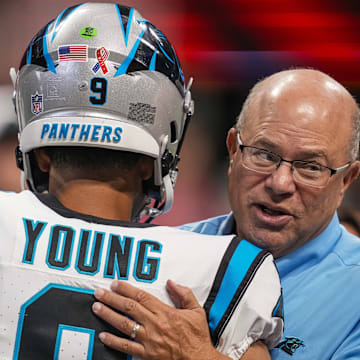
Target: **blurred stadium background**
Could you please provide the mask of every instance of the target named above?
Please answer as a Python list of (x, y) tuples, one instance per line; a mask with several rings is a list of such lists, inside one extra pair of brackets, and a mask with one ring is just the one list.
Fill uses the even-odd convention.
[[(250, 87), (258, 80), (274, 72), (292, 67), (302, 66), (317, 68), (329, 74), (346, 86), (358, 101), (360, 101), (360, 2), (333, 0), (215, 0), (202, 1), (192, 0), (127, 0), (119, 3), (137, 8), (143, 16), (151, 21), (164, 32), (178, 53), (186, 78), (194, 76), (193, 95), (195, 102), (195, 113), (183, 148), (178, 183), (175, 192), (175, 204), (171, 212), (158, 219), (154, 223), (174, 225), (220, 214), (229, 211), (226, 186), (227, 158), (225, 144), (226, 132), (234, 122)], [(12, 91), (9, 70), (10, 66), (18, 67), (25, 48), (32, 38), (43, 25), (55, 17), (65, 8), (80, 2), (65, 0), (0, 1), (0, 30), (2, 35), (0, 65), (0, 189), (17, 191), (20, 187), (20, 172), (15, 168), (14, 149), (16, 145), (15, 116), (10, 99)], [(358, 179), (343, 204), (360, 208), (360, 188)]]

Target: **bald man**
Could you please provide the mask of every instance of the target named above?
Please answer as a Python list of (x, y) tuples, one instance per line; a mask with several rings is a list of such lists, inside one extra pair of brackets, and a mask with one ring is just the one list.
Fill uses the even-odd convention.
[(331, 359), (360, 359), (360, 240), (348, 232), (340, 225), (336, 212), (348, 187), (359, 174), (360, 167), (358, 159), (360, 130), (359, 108), (349, 92), (340, 84), (322, 72), (306, 69), (297, 69), (277, 73), (256, 84), (249, 94), (234, 128), (228, 130), (227, 145), (229, 154), (228, 185), (232, 212), (227, 215), (183, 226), (193, 231), (210, 234), (222, 234), (235, 233), (256, 245), (270, 250), (275, 257), (283, 287), (284, 301), (285, 331), (284, 336), (277, 348), (270, 351), (272, 359)]
[[(245, 102), (236, 124), (228, 133), (227, 144), (229, 155), (229, 194), (232, 212), (226, 215), (182, 226), (184, 229), (207, 234), (229, 234), (234, 233), (260, 247), (270, 250), (275, 257), (283, 287), (284, 301), (285, 331), (283, 339), (271, 353), (271, 359), (320, 360), (360, 359), (360, 239), (347, 231), (340, 225), (336, 212), (348, 187), (360, 173), (359, 151), (360, 123), (358, 106), (347, 90), (340, 84), (322, 72), (306, 69), (297, 69), (276, 73), (255, 85)], [(183, 324), (176, 323), (171, 331), (175, 332)]]

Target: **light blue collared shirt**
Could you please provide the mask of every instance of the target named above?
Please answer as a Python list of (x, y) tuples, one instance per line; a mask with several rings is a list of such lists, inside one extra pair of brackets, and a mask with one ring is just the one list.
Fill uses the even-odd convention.
[[(285, 331), (280, 347), (271, 350), (271, 358), (277, 360), (339, 360), (360, 359), (360, 239), (346, 231), (340, 224), (336, 213), (331, 222), (321, 234), (301, 247), (275, 261), (278, 268), (283, 288), (284, 302)], [(232, 213), (225, 215), (181, 226), (182, 229), (188, 230), (200, 233), (222, 235), (235, 233), (235, 221)]]

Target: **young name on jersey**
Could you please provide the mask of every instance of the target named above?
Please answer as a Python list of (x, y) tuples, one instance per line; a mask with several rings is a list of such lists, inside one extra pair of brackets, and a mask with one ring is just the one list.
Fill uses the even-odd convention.
[[(22, 263), (34, 264), (35, 258), (37, 262), (42, 261), (51, 269), (66, 270), (73, 264), (74, 268), (78, 273), (93, 276), (103, 269), (102, 274), (104, 278), (109, 278), (128, 279), (132, 255), (135, 251), (135, 258), (132, 275), (137, 281), (152, 282), (157, 278), (163, 244), (158, 241), (135, 237), (125, 233), (113, 233), (82, 228), (78, 229), (69, 226), (56, 224), (52, 225), (45, 221), (37, 219), (23, 218), (23, 222), (26, 239), (23, 250)], [(47, 243), (47, 250), (45, 258), (36, 253), (40, 242)], [(106, 258), (102, 257), (102, 252), (106, 252)], [(102, 258), (105, 263), (101, 264)]]

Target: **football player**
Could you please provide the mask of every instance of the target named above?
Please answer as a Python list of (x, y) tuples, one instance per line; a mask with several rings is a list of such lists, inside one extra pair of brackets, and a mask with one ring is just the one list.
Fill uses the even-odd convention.
[[(192, 288), (209, 321), (208, 350), (222, 358), (239, 359), (252, 343), (260, 339), (270, 347), (276, 345), (282, 335), (281, 292), (278, 275), (271, 254), (235, 237), (202, 236), (171, 228), (135, 223), (141, 215), (156, 216), (171, 208), (180, 150), (186, 126), (193, 111), (190, 89), (191, 82), (186, 88), (177, 56), (164, 34), (132, 8), (115, 4), (87, 3), (68, 8), (38, 32), (27, 48), (18, 71), (11, 70), (15, 85), (15, 100), (18, 119), (20, 144), (17, 154), (17, 164), (24, 172), (29, 190), (18, 193), (0, 193), (0, 354), (3, 359), (128, 359), (127, 355), (104, 346), (97, 335), (105, 331), (133, 341), (143, 325), (127, 317), (129, 330), (121, 333), (105, 323), (91, 312), (96, 288), (108, 288), (113, 279), (120, 279), (141, 287), (167, 303), (172, 304), (165, 287), (168, 278)], [(134, 359), (140, 358), (139, 354), (132, 354)]]

